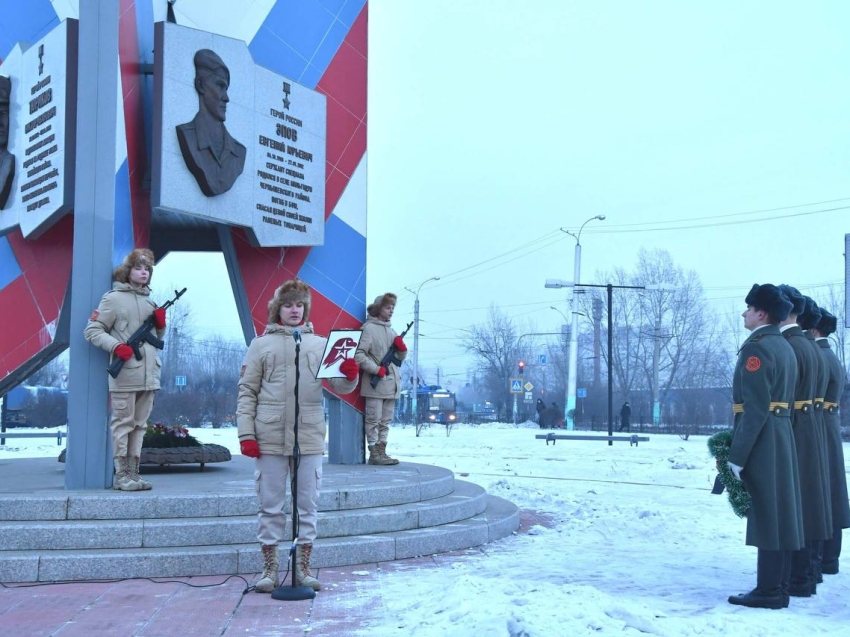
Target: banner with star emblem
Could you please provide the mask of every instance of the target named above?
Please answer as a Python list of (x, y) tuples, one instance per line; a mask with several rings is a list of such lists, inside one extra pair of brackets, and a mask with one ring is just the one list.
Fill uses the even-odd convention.
[(362, 335), (362, 330), (332, 330), (329, 335), (317, 376), (318, 379), (329, 378), (341, 378), (345, 376), (338, 368), (345, 359), (353, 357)]

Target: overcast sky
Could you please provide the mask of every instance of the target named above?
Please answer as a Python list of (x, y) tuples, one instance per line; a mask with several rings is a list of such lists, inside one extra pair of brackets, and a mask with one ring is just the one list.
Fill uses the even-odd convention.
[[(413, 290), (432, 276), (443, 277), (421, 288), (420, 363), (426, 372), (441, 363), (444, 375), (463, 374), (469, 361), (456, 346), (464, 328), (485, 322), (490, 303), (539, 331), (558, 331), (563, 320), (549, 305), (567, 312), (568, 291), (544, 289), (545, 278), (572, 279), (575, 240), (558, 228), (576, 229), (587, 219), (602, 213), (607, 220), (589, 222), (582, 233), (582, 277), (584, 283), (605, 283), (596, 273), (616, 267), (633, 268), (639, 248), (666, 248), (678, 266), (697, 271), (712, 307), (723, 313), (743, 310), (743, 297), (754, 282), (789, 282), (817, 299), (830, 284), (844, 285), (844, 234), (850, 232), (850, 82), (850, 3), (839, 0), (816, 2), (604, 2), (472, 0), (371, 0), (369, 4), (368, 299), (390, 290), (400, 295), (394, 323), (399, 328), (413, 317)], [(161, 263), (160, 287), (175, 277), (191, 287), (191, 276), (226, 282), (222, 257), (174, 255)], [(191, 300), (200, 327), (238, 336), (236, 314), (195, 295)]]

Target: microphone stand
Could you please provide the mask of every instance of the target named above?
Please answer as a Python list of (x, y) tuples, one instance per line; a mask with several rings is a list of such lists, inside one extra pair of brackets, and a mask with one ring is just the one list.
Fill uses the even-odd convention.
[(294, 391), (295, 401), (294, 442), (292, 459), (290, 467), (291, 471), (292, 529), (292, 541), (290, 549), (291, 587), (282, 584), (273, 590), (271, 594), (272, 599), (287, 601), (301, 601), (315, 598), (315, 592), (310, 586), (298, 586), (296, 582), (296, 547), (299, 524), (299, 516), (297, 502), (298, 473), (300, 462), (300, 450), (298, 440), (299, 403), (299, 389), (300, 369), (299, 364), (301, 336), (300, 329), (296, 328), (292, 331), (295, 344), (295, 387)]

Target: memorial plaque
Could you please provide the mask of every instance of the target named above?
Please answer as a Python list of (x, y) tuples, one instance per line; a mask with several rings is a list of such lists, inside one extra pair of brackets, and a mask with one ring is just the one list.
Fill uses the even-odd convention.
[(154, 149), (152, 180), (152, 206), (159, 211), (185, 214), (247, 228), (261, 247), (322, 245), (324, 238), (324, 192), (326, 141), (326, 97), (255, 64), (244, 42), (168, 23), (157, 23), (155, 48)]
[[(35, 239), (73, 208), (75, 150), (78, 22), (74, 20), (66, 20), (35, 44), (27, 48), (18, 43), (0, 66), (0, 127), (0, 236), (19, 226), (25, 238)], [(8, 142), (4, 149), (3, 122), (5, 122)]]

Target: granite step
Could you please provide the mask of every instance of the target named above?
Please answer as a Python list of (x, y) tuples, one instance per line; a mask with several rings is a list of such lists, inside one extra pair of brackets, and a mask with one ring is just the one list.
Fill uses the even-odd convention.
[[(155, 485), (152, 491), (126, 493), (109, 489), (96, 491), (66, 491), (58, 489), (47, 492), (0, 493), (0, 521), (93, 520), (131, 520), (135, 519), (221, 517), (255, 514), (257, 510), (255, 480), (243, 476), (254, 474), (244, 457), (229, 464), (242, 468), (242, 473), (224, 485), (197, 474), (181, 474), (174, 471), (169, 475), (142, 472)], [(395, 466), (379, 467), (366, 465), (326, 466), (318, 503), (319, 511), (365, 509), (431, 500), (451, 494), (455, 487), (453, 473), (446, 468), (406, 462)], [(182, 475), (183, 483), (175, 482)], [(57, 488), (62, 483), (57, 479)]]
[[(256, 495), (243, 495), (245, 503), (231, 502), (231, 508), (250, 511), (247, 515), (211, 517), (57, 520), (33, 521), (8, 521), (0, 525), (0, 556), (5, 551), (147, 548), (180, 547), (190, 543), (194, 546), (241, 544), (255, 541), (257, 529), (257, 506)], [(319, 538), (324, 538), (392, 532), (447, 524), (473, 517), (483, 512), (487, 503), (487, 493), (479, 486), (465, 481), (453, 481), (454, 492), (424, 501), (406, 502), (398, 505), (320, 511), (318, 517)], [(291, 537), (290, 520), (288, 516), (284, 537)]]
[[(255, 574), (262, 570), (260, 551), (256, 542), (239, 544), (198, 546), (137, 548), (95, 548), (76, 550), (61, 549), (45, 551), (12, 550), (0, 552), (0, 582), (60, 581), (146, 577), (172, 577), (206, 575)], [(313, 564), (317, 569), (385, 561), (471, 548), (506, 537), (519, 528), (519, 509), (507, 500), (487, 495), (484, 509), (471, 517), (435, 526), (353, 536), (320, 538), (315, 542)]]

